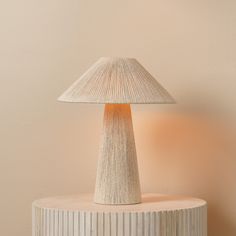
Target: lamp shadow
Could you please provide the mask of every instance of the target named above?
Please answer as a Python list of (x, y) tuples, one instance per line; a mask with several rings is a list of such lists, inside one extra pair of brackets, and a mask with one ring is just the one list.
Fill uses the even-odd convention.
[[(140, 172), (144, 192), (155, 192), (183, 195), (188, 195), (204, 199), (208, 202), (208, 236), (236, 236), (236, 205), (235, 201), (236, 197), (236, 186), (235, 182), (236, 174), (236, 154), (235, 141), (236, 136), (235, 128), (225, 116), (221, 114), (198, 111), (181, 110), (168, 113), (154, 113), (147, 115), (148, 123), (145, 117), (145, 122), (141, 122), (140, 129), (137, 140), (137, 146), (139, 156), (146, 156), (148, 157), (139, 159)], [(138, 147), (142, 144), (142, 149)]]

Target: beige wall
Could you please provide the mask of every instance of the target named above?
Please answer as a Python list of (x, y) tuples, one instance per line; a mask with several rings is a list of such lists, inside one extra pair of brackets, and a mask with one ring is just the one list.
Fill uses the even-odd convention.
[(144, 192), (152, 192), (186, 194), (206, 199), (209, 204), (209, 236), (236, 236), (236, 152), (235, 148), (236, 88), (236, 0), (230, 0), (98, 0), (10, 0), (0, 2), (0, 141), (1, 145), (0, 152), (0, 235), (9, 236), (31, 236), (31, 202), (35, 199), (47, 196), (93, 191), (94, 186), (97, 154), (103, 109), (101, 105), (59, 104), (56, 99), (82, 72), (101, 56), (125, 56), (136, 57), (169, 91), (179, 102), (179, 106), (147, 105), (133, 105), (133, 116), (142, 188)]

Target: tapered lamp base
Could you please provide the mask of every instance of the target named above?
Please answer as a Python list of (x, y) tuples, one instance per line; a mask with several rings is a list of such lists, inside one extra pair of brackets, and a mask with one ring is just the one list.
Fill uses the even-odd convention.
[(100, 148), (100, 154), (98, 162), (96, 183), (95, 190), (94, 202), (101, 204), (112, 204), (116, 205), (123, 204), (136, 204), (141, 202), (141, 196), (139, 178), (137, 161), (135, 144), (133, 130), (130, 105), (124, 104), (105, 104), (104, 122), (103, 125), (102, 142)]

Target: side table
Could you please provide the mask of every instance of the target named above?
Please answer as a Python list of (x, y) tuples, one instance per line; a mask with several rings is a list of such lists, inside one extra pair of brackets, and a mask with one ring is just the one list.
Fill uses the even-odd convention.
[(32, 214), (33, 222), (33, 236), (207, 236), (207, 205), (204, 200), (182, 196), (165, 195), (155, 194), (143, 194), (141, 204), (127, 205), (101, 205), (93, 203), (93, 195), (80, 194), (82, 195), (52, 197), (34, 201)]

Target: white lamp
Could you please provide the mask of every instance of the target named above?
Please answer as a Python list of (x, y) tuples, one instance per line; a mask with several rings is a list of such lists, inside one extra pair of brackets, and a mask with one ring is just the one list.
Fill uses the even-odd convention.
[(106, 103), (104, 116), (102, 140), (100, 148), (100, 154), (98, 163), (94, 202), (102, 204), (133, 204), (141, 202), (141, 195), (135, 145), (132, 122), (131, 111), (129, 104), (174, 103), (174, 99), (169, 94), (145, 69), (136, 59), (128, 58), (101, 58), (92, 66), (70, 87), (59, 97), (58, 101), (85, 103)]

